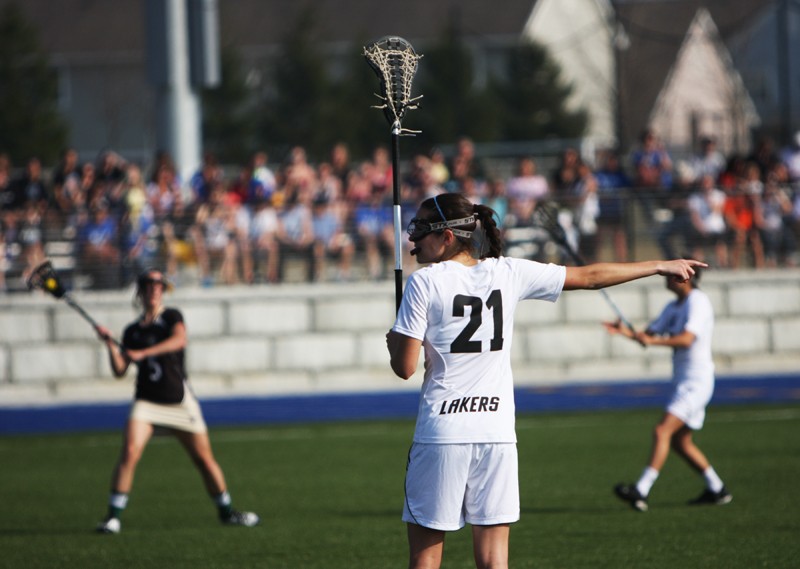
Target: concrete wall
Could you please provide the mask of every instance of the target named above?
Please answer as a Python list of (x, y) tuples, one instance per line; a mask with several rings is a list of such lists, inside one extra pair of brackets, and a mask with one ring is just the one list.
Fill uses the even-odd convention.
[[(326, 393), (347, 391), (418, 390), (422, 370), (407, 383), (395, 377), (389, 369), (384, 335), (394, 321), (394, 294), (392, 282), (339, 285), (289, 285), (262, 287), (176, 290), (167, 301), (184, 312), (190, 339), (187, 357), (190, 379), (200, 397)], [(0, 406), (116, 401), (131, 399), (134, 377), (132, 368), (121, 382), (113, 380), (104, 346), (96, 339), (90, 326), (63, 302), (37, 293), (0, 297)], [(614, 318), (611, 310), (598, 292), (577, 291), (565, 293), (557, 304), (528, 301), (518, 306), (512, 356), (518, 385), (536, 385), (592, 381), (658, 379), (670, 376), (670, 350), (662, 348), (643, 348), (623, 338), (607, 336), (599, 322)], [(706, 272), (702, 285), (713, 301), (716, 313), (714, 347), (718, 376), (800, 371), (800, 270), (748, 272)], [(664, 287), (662, 278), (656, 277), (609, 289), (608, 293), (631, 321), (640, 326), (655, 316), (672, 296)], [(131, 305), (132, 291), (113, 293), (76, 292), (75, 298), (95, 319), (119, 333), (137, 314)]]

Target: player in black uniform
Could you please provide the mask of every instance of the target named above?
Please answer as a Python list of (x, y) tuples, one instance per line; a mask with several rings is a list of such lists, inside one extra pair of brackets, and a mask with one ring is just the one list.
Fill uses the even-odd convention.
[(131, 362), (138, 366), (135, 397), (124, 433), (124, 441), (119, 460), (113, 472), (111, 492), (107, 517), (96, 528), (101, 533), (119, 533), (121, 527), (120, 516), (127, 504), (137, 464), (156, 427), (166, 428), (180, 441), (199, 470), (207, 490), (217, 505), (220, 519), (225, 524), (253, 527), (260, 522), (259, 516), (251, 512), (241, 512), (233, 509), (222, 470), (214, 458), (205, 422), (198, 402), (188, 385), (184, 365), (184, 351), (187, 344), (187, 333), (181, 312), (176, 309), (163, 307), (162, 296), (168, 284), (160, 270), (150, 269), (141, 274), (137, 282), (137, 298), (143, 309), (141, 316), (124, 330), (121, 349), (115, 344), (109, 330), (99, 325), (97, 334), (106, 344), (113, 373), (118, 379), (124, 376)]

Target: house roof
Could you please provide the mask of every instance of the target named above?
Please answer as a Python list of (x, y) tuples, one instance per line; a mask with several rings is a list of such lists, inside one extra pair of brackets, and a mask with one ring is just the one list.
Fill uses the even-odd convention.
[(721, 39), (725, 42), (748, 27), (763, 10), (770, 8), (771, 3), (760, 0), (656, 0), (647, 2), (615, 1), (614, 5), (618, 18), (629, 40), (629, 47), (620, 53), (619, 64), (622, 143), (627, 146), (635, 142), (639, 134), (647, 125), (649, 115), (676, 59), (690, 25), (698, 10), (703, 6), (707, 9), (718, 29)]

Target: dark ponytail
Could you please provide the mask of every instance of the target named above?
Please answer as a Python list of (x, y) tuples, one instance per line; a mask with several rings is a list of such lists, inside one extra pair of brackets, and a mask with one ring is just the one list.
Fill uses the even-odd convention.
[(475, 215), (480, 224), (483, 236), (479, 257), (482, 258), (492, 257), (496, 258), (501, 256), (504, 248), (503, 240), (499, 229), (497, 225), (497, 213), (491, 207), (480, 204), (473, 204), (473, 210)]

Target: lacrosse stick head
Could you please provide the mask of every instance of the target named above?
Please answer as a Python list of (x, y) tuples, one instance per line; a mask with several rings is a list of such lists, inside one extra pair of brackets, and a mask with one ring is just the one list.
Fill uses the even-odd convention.
[(60, 280), (50, 261), (45, 261), (35, 268), (28, 278), (27, 283), (29, 290), (37, 289), (42, 290), (50, 294), (56, 298), (62, 298), (67, 292)]
[(382, 108), (388, 122), (392, 125), (401, 121), (407, 110), (417, 108), (419, 97), (411, 98), (411, 92), (412, 82), (417, 70), (418, 62), (422, 56), (417, 54), (409, 42), (401, 37), (393, 36), (384, 36), (364, 48), (364, 55), (367, 61), (380, 80), (381, 92), (379, 96), (383, 103), (375, 108)]
[(557, 203), (550, 200), (540, 201), (536, 204), (533, 214), (534, 223), (547, 231), (554, 240), (561, 244), (566, 243), (567, 239), (563, 228), (560, 223), (559, 218), (560, 209)]

